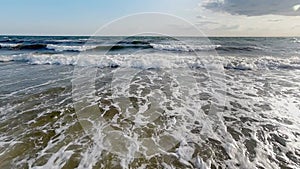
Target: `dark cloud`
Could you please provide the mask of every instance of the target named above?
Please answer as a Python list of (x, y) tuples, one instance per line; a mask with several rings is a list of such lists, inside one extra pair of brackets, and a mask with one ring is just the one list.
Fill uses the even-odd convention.
[(300, 16), (300, 10), (295, 10), (292, 8), (296, 5), (300, 4), (300, 0), (211, 0), (201, 6), (211, 10), (218, 11), (222, 11), (230, 13), (230, 14), (239, 15), (255, 16), (272, 14), (277, 15), (286, 15), (293, 16), (297, 15)]

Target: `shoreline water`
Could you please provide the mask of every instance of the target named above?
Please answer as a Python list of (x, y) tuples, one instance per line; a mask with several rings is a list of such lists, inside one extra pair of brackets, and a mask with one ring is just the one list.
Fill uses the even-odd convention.
[[(61, 46), (71, 46), (79, 50), (83, 44), (96, 46), (111, 45), (131, 46), (111, 51), (105, 57), (101, 51), (83, 51), (71, 52), (67, 50), (58, 51), (45, 49), (26, 49), (0, 48), (0, 55), (0, 132), (0, 168), (41, 168), (45, 167), (72, 168), (77, 167), (120, 168), (128, 166), (132, 168), (144, 167), (157, 168), (161, 167), (196, 168), (200, 166), (228, 168), (299, 168), (300, 151), (299, 147), (300, 139), (300, 95), (296, 92), (300, 86), (300, 56), (298, 38), (263, 39), (259, 38), (213, 38), (209, 44), (196, 38), (183, 38), (192, 48), (171, 39), (147, 37), (133, 37), (120, 41), (114, 37), (98, 38), (90, 40), (79, 37), (69, 37), (65, 39), (61, 37), (11, 37), (11, 42), (1, 42), (4, 38), (0, 36), (0, 44), (19, 43), (55, 45)], [(87, 103), (73, 101), (76, 89), (73, 81), (83, 78), (82, 84), (88, 83), (84, 77), (74, 75), (74, 69), (83, 70), (95, 65), (96, 72), (94, 100)], [(221, 64), (220, 72), (215, 72), (208, 66), (211, 60)], [(86, 132), (86, 126), (92, 126), (98, 129), (98, 134)], [(88, 57), (85, 62), (77, 62), (79, 54)], [(156, 48), (141, 48), (150, 44), (162, 45)], [(75, 108), (79, 102), (83, 113), (91, 113), (86, 116)], [(195, 57), (194, 48), (199, 49), (199, 55)], [(170, 142), (170, 148), (166, 142), (158, 142), (165, 139)], [(212, 45), (209, 49), (201, 50), (208, 45)], [(153, 148), (162, 145), (160, 150)], [(132, 78), (130, 72), (136, 72)], [(84, 92), (85, 88), (77, 88)], [(212, 58), (208, 56), (216, 53)]]

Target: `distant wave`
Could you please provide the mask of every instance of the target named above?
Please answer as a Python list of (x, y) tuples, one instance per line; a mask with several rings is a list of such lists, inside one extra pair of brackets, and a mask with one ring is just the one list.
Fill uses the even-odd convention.
[(14, 48), (15, 49), (22, 50), (26, 49), (24, 50), (33, 50), (46, 49), (47, 45), (45, 44), (32, 44), (28, 45), (18, 45), (12, 48)]
[(13, 48), (19, 45), (20, 44), (6, 43), (0, 43), (0, 48)]
[(151, 46), (155, 49), (161, 50), (176, 51), (187, 52), (200, 51), (213, 50), (219, 47), (221, 47), (221, 45), (206, 45), (192, 46), (180, 44), (156, 44), (152, 43)]
[(76, 45), (78, 46), (72, 45), (74, 46), (66, 45), (60, 45), (48, 44), (47, 47), (47, 49), (54, 50), (59, 52), (66, 51), (72, 51), (79, 52), (89, 50), (96, 48), (96, 46), (80, 46)]
[(228, 52), (235, 51), (251, 51), (255, 50), (259, 50), (263, 49), (255, 46), (219, 46), (215, 48), (217, 49), (215, 50), (220, 51), (224, 51)]
[(85, 42), (88, 40), (86, 39), (75, 39), (77, 40), (73, 39), (57, 39), (53, 40), (48, 40), (45, 42), (53, 42), (66, 43), (66, 42), (69, 43), (80, 43)]
[[(215, 50), (223, 52), (247, 52), (262, 50), (264, 49), (254, 45), (256, 44), (245, 46), (247, 45), (227, 44), (220, 45), (218, 44), (214, 45), (214, 44), (209, 45), (205, 44), (195, 45), (189, 45), (181, 44), (180, 41), (170, 41), (173, 43), (150, 40), (149, 41), (145, 40), (125, 40), (119, 41), (115, 43), (111, 42), (107, 44), (103, 44), (99, 41), (95, 41), (91, 40), (90, 43), (84, 44), (90, 40), (86, 39), (47, 39), (45, 40), (39, 40), (43, 42), (37, 42), (36, 40), (34, 44), (30, 44), (30, 39), (29, 42), (24, 43), (16, 42), (4, 42), (0, 43), (0, 47), (3, 48), (15, 50), (22, 50), (26, 49), (37, 50), (43, 49), (44, 50), (53, 50), (59, 52), (63, 52), (65, 51), (70, 52), (95, 51), (101, 51), (108, 50), (113, 51), (131, 49), (153, 49), (163, 51), (187, 52), (202, 51), (206, 51)], [(298, 42), (297, 38), (293, 39), (293, 40)], [(7, 41), (11, 39), (3, 39)]]
[(296, 43), (300, 43), (300, 40), (299, 39), (294, 37), (294, 38), (289, 39), (292, 41), (290, 42)]
[(125, 44), (140, 45), (150, 45), (150, 43), (146, 41), (135, 40), (131, 41), (125, 41), (127, 40), (123, 41), (120, 41), (116, 43), (119, 44)]
[(25, 41), (23, 40), (12, 39), (6, 38), (4, 38), (0, 40), (0, 43), (22, 43)]
[(3, 48), (15, 50), (33, 50), (46, 49), (47, 45), (45, 44), (15, 44), (1, 43), (0, 46), (0, 48)]
[(2, 43), (0, 44), (0, 48), (3, 48), (13, 50), (39, 50), (43, 49), (44, 50), (53, 50), (59, 52), (69, 51), (73, 52), (92, 51), (99, 51), (108, 50), (113, 51), (131, 49), (152, 49), (161, 50), (172, 51), (191, 52), (193, 51), (212, 50), (221, 46), (219, 45), (210, 45), (190, 46), (179, 44), (157, 44), (140, 41), (134, 41), (130, 42), (121, 42), (114, 45), (75, 45), (53, 44), (20, 44)]
[(89, 39), (83, 38), (85, 39), (45, 39), (30, 39), (32, 38), (27, 39), (11, 38), (13, 39), (6, 37), (8, 38), (4, 38), (0, 39), (0, 43), (18, 43), (16, 44), (24, 43), (31, 44), (29, 43), (35, 44), (39, 43), (50, 44), (64, 44), (62, 43), (69, 44), (82, 44), (86, 43)]
[(46, 48), (61, 52), (64, 51), (72, 51), (76, 52), (89, 51), (112, 51), (130, 49), (145, 49), (152, 48), (152, 46), (146, 45), (109, 45), (96, 45), (78, 46), (60, 45), (54, 45), (50, 44), (46, 46), (48, 47)]
[(78, 46), (72, 45), (73, 46), (68, 45), (64, 45), (48, 44), (20, 44), (4, 43), (0, 43), (0, 48), (11, 50), (52, 50), (60, 52), (65, 51), (77, 51), (77, 52), (89, 50), (94, 48), (97, 46), (82, 46), (76, 45)]
[(152, 45), (154, 49), (164, 50), (175, 51), (187, 52), (200, 51), (206, 51), (213, 50), (230, 52), (237, 51), (250, 51), (257, 50), (261, 50), (263, 49), (255, 46), (231, 46), (213, 45), (201, 45), (193, 46), (178, 44), (151, 44), (151, 47)]

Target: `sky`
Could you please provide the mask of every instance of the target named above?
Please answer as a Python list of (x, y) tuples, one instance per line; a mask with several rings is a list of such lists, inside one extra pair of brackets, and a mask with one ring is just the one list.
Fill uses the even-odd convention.
[[(0, 0), (0, 34), (6, 35), (10, 34), (17, 35), (92, 35), (101, 27), (106, 24), (121, 17), (137, 13), (150, 12), (156, 12), (170, 14), (184, 19), (191, 23), (203, 32), (206, 36), (300, 36), (300, 0), (117, 0), (36, 0)], [(182, 25), (174, 25), (178, 30), (178, 35), (187, 30), (179, 29)], [(130, 30), (130, 24), (122, 25), (122, 30)], [(147, 24), (153, 24), (150, 20)]]

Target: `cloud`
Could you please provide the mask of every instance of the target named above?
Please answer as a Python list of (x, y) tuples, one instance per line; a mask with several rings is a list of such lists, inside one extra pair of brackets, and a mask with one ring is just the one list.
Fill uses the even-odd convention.
[(216, 30), (235, 30), (239, 28), (241, 26), (237, 25), (221, 25), (221, 26), (215, 29)]
[(298, 5), (294, 5), (293, 8), (294, 11), (298, 11), (300, 8), (300, 4), (296, 4)]
[(205, 19), (207, 17), (203, 16), (199, 15), (200, 16), (196, 16), (196, 18), (201, 19)]
[(200, 21), (195, 24), (199, 26), (212, 25), (217, 25), (220, 23), (213, 21)]
[(270, 19), (267, 21), (272, 22), (279, 22), (283, 20), (281, 19)]
[(264, 15), (269, 15), (271, 14), (276, 15), (280, 15), (295, 16), (299, 15), (300, 17), (300, 9), (299, 0), (207, 0), (203, 3), (201, 3), (201, 6), (207, 9), (214, 10), (212, 11), (226, 12), (235, 15), (257, 16)]
[(299, 30), (300, 29), (300, 25), (296, 25), (292, 27), (292, 29)]

